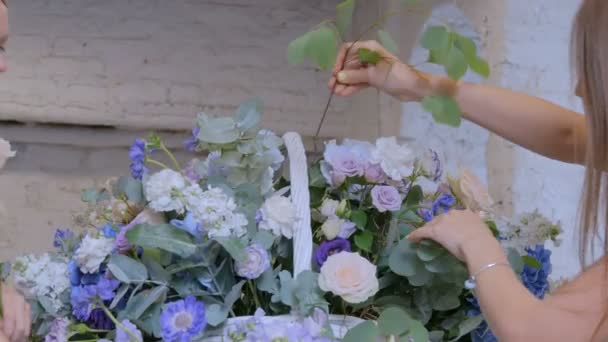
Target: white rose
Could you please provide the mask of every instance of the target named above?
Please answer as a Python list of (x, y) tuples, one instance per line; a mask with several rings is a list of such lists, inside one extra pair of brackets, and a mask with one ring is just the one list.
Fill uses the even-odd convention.
[(371, 263), (357, 253), (345, 252), (330, 255), (321, 268), (318, 282), (320, 288), (324, 291), (328, 291), (339, 296), (347, 302), (353, 304), (362, 303), (377, 293), (379, 289), (379, 283), (376, 274), (376, 266)]
[(114, 248), (114, 241), (115, 240), (103, 237), (95, 238), (88, 234), (87, 234), (81, 242), (80, 246), (76, 251), (74, 255), (74, 259), (83, 273), (97, 273), (101, 264)]
[(339, 201), (327, 198), (323, 202), (320, 208), (320, 210), (321, 214), (327, 218), (329, 218), (335, 216), (339, 205), (340, 203)]
[(476, 212), (485, 211), (492, 207), (494, 203), (487, 189), (475, 175), (470, 170), (464, 170), (461, 174), (456, 186), (452, 186), (456, 189), (456, 194), (465, 205), (469, 209)]
[(262, 218), (259, 224), (259, 229), (271, 231), (275, 236), (283, 236), (289, 239), (293, 238), (293, 228), (296, 218), (296, 210), (293, 204), (288, 198), (281, 196), (273, 196), (267, 199), (260, 210)]
[(0, 139), (0, 169), (2, 169), (8, 159), (14, 157), (16, 154), (16, 152), (11, 150), (11, 146), (9, 142), (1, 138)]
[(381, 138), (377, 139), (375, 148), (372, 151), (371, 160), (372, 164), (379, 164), (385, 174), (393, 180), (398, 181), (410, 176), (413, 172), (416, 158), (412, 150), (405, 145), (399, 145), (395, 137), (391, 137), (389, 138)]
[(327, 240), (331, 240), (335, 239), (341, 230), (344, 223), (344, 220), (340, 219), (336, 217), (330, 217), (321, 227), (321, 229), (325, 236)]

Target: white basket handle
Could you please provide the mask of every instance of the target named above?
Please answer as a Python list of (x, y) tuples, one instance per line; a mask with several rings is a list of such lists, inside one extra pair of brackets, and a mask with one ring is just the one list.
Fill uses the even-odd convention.
[(289, 132), (284, 134), (283, 138), (287, 151), (289, 162), (289, 169), (291, 184), (291, 199), (296, 209), (297, 220), (294, 227), (293, 244), (294, 252), (293, 259), (293, 277), (295, 278), (301, 272), (311, 269), (312, 251), (313, 247), (312, 242), (310, 203), (308, 172), (308, 168), (305, 150), (302, 140), (299, 134), (294, 132)]

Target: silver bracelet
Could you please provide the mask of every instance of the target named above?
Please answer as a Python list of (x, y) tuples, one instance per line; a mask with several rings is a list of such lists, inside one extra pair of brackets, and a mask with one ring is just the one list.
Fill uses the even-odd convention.
[(511, 267), (511, 265), (507, 262), (498, 262), (496, 263), (491, 263), (487, 265), (484, 266), (474, 274), (469, 277), (464, 283), (464, 287), (467, 289), (471, 290), (475, 288), (476, 288), (477, 284), (476, 280), (480, 273), (481, 273), (486, 270), (493, 268), (497, 266), (506, 266)]

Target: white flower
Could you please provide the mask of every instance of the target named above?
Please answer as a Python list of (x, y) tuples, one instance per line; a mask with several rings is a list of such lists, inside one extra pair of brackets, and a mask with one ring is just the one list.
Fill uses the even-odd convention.
[(562, 231), (561, 227), (559, 223), (555, 224), (545, 217), (537, 210), (536, 211), (519, 215), (512, 223), (508, 223), (506, 227), (501, 229), (501, 236), (503, 240), (501, 243), (505, 248), (512, 247), (523, 253), (525, 248), (534, 246), (545, 243), (545, 241), (552, 240), (555, 246), (559, 246), (562, 241), (558, 238)]
[(338, 234), (341, 230), (344, 223), (344, 220), (340, 219), (336, 217), (332, 217), (325, 221), (321, 227), (321, 229), (325, 236), (327, 240), (332, 240), (336, 238)]
[(376, 274), (376, 266), (371, 263), (357, 253), (345, 252), (340, 252), (329, 257), (320, 269), (319, 286), (322, 290), (331, 292), (339, 296), (347, 302), (353, 304), (362, 303), (377, 293), (379, 289), (379, 283)]
[(296, 210), (292, 202), (286, 197), (276, 195), (267, 199), (260, 210), (262, 218), (259, 224), (259, 229), (271, 231), (275, 236), (283, 236), (289, 239), (293, 237), (294, 224), (296, 220)]
[(11, 146), (9, 142), (1, 138), (0, 139), (0, 169), (2, 169), (8, 159), (14, 157), (16, 154), (16, 152), (11, 150)]
[(320, 210), (321, 214), (327, 218), (331, 217), (336, 216), (338, 207), (340, 203), (339, 201), (328, 198), (326, 198), (323, 202), (320, 208)]
[(197, 185), (192, 185), (184, 192), (186, 200), (186, 207), (196, 220), (201, 223), (203, 229), (210, 238), (235, 236), (239, 237), (245, 234), (248, 222), (246, 218), (243, 214), (237, 212), (237, 206), (233, 198), (228, 195), (220, 188), (209, 188), (209, 190), (203, 192)]
[(413, 172), (416, 159), (412, 150), (405, 145), (399, 145), (395, 137), (386, 138), (381, 138), (377, 139), (375, 148), (372, 151), (371, 162), (375, 164), (379, 164), (384, 172), (393, 180), (398, 181), (410, 176)]
[(52, 306), (53, 310), (57, 311), (64, 306), (60, 296), (71, 287), (69, 279), (67, 262), (62, 259), (51, 260), (50, 254), (46, 253), (39, 256), (30, 256), (18, 257), (14, 265), (14, 277), (16, 286), (29, 298), (36, 298), (43, 297), (49, 300)]
[(88, 233), (81, 242), (80, 246), (76, 251), (74, 255), (74, 259), (82, 272), (86, 274), (89, 273), (97, 273), (101, 264), (112, 251), (114, 247), (114, 240), (108, 238), (102, 237), (94, 238)]
[(165, 169), (152, 175), (145, 181), (144, 188), (145, 195), (149, 202), (149, 207), (154, 210), (160, 212), (164, 212), (175, 211), (181, 214), (184, 212), (183, 192), (188, 183), (180, 173), (169, 169)]

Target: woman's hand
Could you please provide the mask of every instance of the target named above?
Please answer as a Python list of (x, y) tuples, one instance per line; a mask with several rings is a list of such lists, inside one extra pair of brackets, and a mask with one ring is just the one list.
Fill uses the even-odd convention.
[[(376, 41), (366, 41), (353, 43), (349, 42), (343, 44), (338, 54), (331, 78), (328, 85), (330, 89), (334, 89), (336, 94), (342, 96), (349, 96), (365, 88), (374, 87), (402, 101), (418, 101), (431, 93), (431, 76), (422, 73), (403, 63), (395, 56), (390, 53)], [(379, 53), (382, 58), (376, 65), (362, 63), (359, 58), (358, 51), (362, 47)]]
[[(13, 288), (3, 283), (0, 287), (2, 301), (3, 315), (2, 319), (0, 321), (0, 333), (4, 335), (9, 341), (18, 342), (27, 341), (30, 334), (31, 322), (31, 310), (30, 306), (20, 294)], [(2, 341), (2, 337), (0, 334), (0, 341)]]
[(497, 246), (500, 248), (496, 239), (478, 213), (473, 212), (469, 210), (452, 210), (446, 214), (437, 217), (423, 227), (417, 229), (408, 236), (411, 241), (418, 242), (425, 239), (430, 239), (435, 241), (441, 245), (457, 258), (469, 264), (472, 257), (489, 255), (496, 251)]

